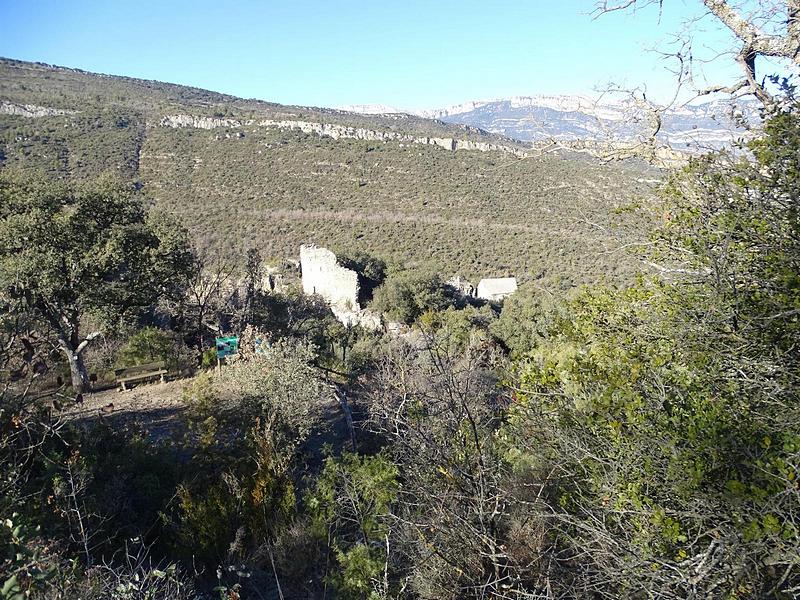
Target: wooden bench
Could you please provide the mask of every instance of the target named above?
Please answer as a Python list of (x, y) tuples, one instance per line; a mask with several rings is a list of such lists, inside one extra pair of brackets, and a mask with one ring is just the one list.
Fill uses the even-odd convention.
[(168, 372), (165, 368), (165, 363), (162, 361), (121, 369), (115, 369), (116, 380), (123, 391), (128, 389), (127, 385), (159, 378), (162, 383), (163, 383)]

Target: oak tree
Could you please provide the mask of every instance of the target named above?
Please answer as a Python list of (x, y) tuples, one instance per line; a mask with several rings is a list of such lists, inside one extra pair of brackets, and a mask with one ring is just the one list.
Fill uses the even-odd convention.
[[(83, 356), (88, 345), (105, 330), (136, 316), (151, 305), (159, 296), (176, 293), (192, 263), (192, 256), (186, 231), (171, 219), (148, 211), (142, 199), (132, 186), (106, 178), (78, 186), (5, 176), (0, 182), (0, 291), (6, 311), (26, 313), (37, 322), (40, 329), (50, 334), (69, 365), (73, 387), (78, 393), (89, 387)], [(88, 333), (83, 330), (89, 318), (99, 326)]]

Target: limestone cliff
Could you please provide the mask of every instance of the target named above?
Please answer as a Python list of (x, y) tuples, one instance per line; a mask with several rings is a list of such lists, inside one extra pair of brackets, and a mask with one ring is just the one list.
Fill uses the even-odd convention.
[(74, 114), (79, 111), (52, 108), (29, 104), (21, 105), (8, 102), (0, 102), (0, 114), (14, 115), (29, 118), (34, 118)]
[(158, 126), (175, 128), (188, 127), (203, 129), (250, 127), (254, 126), (283, 129), (292, 129), (334, 139), (354, 139), (383, 142), (398, 142), (412, 144), (420, 144), (436, 146), (450, 151), (465, 150), (488, 152), (502, 152), (525, 158), (529, 153), (523, 149), (511, 146), (450, 138), (417, 136), (393, 131), (383, 131), (352, 127), (338, 124), (296, 120), (243, 120), (185, 115), (169, 115), (160, 120)]

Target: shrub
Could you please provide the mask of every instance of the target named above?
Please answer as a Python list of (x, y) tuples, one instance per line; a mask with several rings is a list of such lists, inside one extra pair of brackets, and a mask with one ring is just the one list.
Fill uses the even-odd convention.
[(174, 334), (154, 327), (145, 327), (130, 337), (123, 347), (119, 351), (117, 357), (117, 367), (128, 367), (160, 361), (165, 363), (170, 371), (179, 372), (191, 365), (191, 354), (187, 347), (181, 343)]
[(398, 494), (398, 470), (395, 464), (382, 454), (370, 457), (345, 452), (340, 458), (329, 457), (313, 491), (306, 501), (317, 536), (328, 541), (339, 567), (330, 578), (342, 598), (379, 598), (376, 588), (377, 582), (381, 580), (386, 562), (386, 537), (389, 533), (389, 518), (392, 505)]
[(443, 310), (449, 305), (454, 305), (454, 300), (448, 293), (439, 275), (428, 273), (406, 270), (389, 276), (381, 286), (376, 289), (372, 305), (374, 309), (385, 313), (392, 320), (404, 323), (411, 324), (425, 312)]

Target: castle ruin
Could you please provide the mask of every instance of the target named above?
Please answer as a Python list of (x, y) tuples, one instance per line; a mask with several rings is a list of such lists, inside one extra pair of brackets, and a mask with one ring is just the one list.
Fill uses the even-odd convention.
[(328, 249), (310, 245), (301, 245), (300, 256), (303, 290), (305, 294), (312, 295), (316, 294), (322, 296), (330, 306), (344, 310), (357, 311), (361, 310), (358, 301), (359, 285), (357, 273), (338, 264), (336, 255)]
[(310, 295), (318, 295), (325, 299), (336, 318), (346, 326), (360, 325), (368, 329), (375, 330), (382, 326), (380, 317), (362, 309), (358, 301), (360, 286), (357, 272), (340, 265), (335, 254), (328, 249), (312, 245), (301, 245), (300, 259), (303, 293)]

